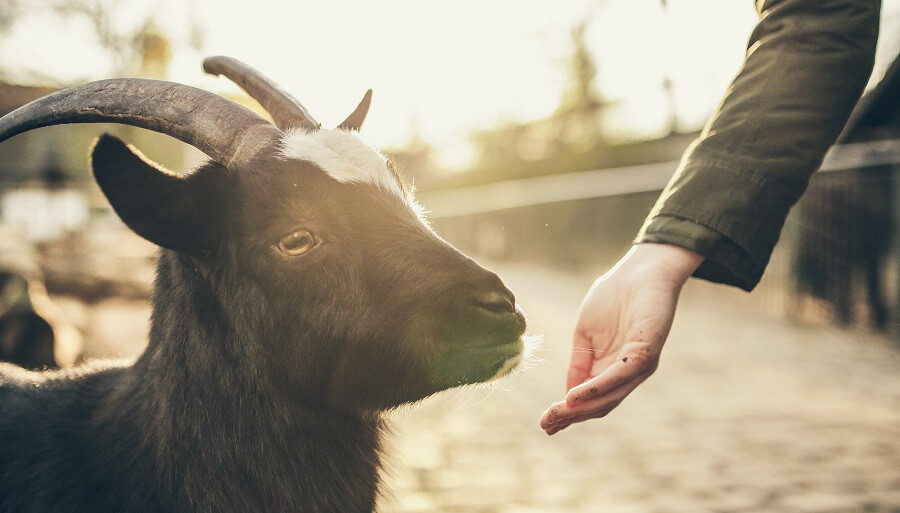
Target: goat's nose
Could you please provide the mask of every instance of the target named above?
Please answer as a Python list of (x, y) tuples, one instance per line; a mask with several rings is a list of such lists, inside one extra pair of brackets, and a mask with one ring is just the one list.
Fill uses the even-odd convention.
[(482, 291), (476, 294), (474, 298), (474, 302), (476, 306), (494, 313), (500, 314), (515, 313), (515, 299), (513, 294), (507, 289), (503, 288), (501, 289), (493, 289)]

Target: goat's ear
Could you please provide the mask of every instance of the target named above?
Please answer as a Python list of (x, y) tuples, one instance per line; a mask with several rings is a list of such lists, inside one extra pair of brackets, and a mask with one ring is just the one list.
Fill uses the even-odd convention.
[(94, 142), (91, 152), (91, 163), (95, 177), (101, 189), (120, 218), (140, 236), (160, 246), (184, 252), (196, 256), (201, 256), (209, 246), (209, 227), (204, 227), (203, 220), (206, 216), (200, 206), (200, 200), (194, 190), (195, 186), (189, 178), (180, 177), (146, 158), (135, 148), (110, 135), (103, 135)]

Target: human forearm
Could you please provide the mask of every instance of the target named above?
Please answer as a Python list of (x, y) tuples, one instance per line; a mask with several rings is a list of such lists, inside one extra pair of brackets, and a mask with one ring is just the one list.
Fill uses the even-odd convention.
[(699, 138), (691, 148), (639, 234), (637, 241), (675, 244), (699, 252), (707, 258), (697, 271), (698, 276), (750, 289), (758, 282), (789, 210), (802, 193), (809, 178), (843, 126), (871, 71), (880, 4), (877, 0), (770, 0), (764, 4), (760, 21), (751, 38), (746, 61), (724, 100)]

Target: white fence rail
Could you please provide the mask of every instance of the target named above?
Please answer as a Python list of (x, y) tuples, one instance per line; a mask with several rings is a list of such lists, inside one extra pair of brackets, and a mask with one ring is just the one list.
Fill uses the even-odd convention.
[[(420, 201), (430, 211), (429, 218), (438, 219), (464, 216), (508, 209), (583, 199), (598, 198), (656, 191), (661, 191), (677, 168), (678, 162), (672, 161), (662, 163), (595, 170), (543, 176), (440, 191), (422, 192), (419, 196)], [(821, 171), (836, 171), (854, 169), (869, 166), (900, 165), (900, 138), (880, 141), (839, 145), (832, 148), (825, 157)]]
[(419, 195), (420, 202), (430, 211), (429, 218), (438, 219), (476, 214), (506, 209), (582, 199), (587, 199), (661, 190), (676, 169), (677, 161), (654, 164), (605, 169), (544, 176), (441, 191), (424, 192)]

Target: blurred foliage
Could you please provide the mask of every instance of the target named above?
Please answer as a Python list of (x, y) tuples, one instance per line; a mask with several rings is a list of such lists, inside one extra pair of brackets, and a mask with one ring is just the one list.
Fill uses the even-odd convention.
[[(146, 0), (7, 0), (0, 0), (0, 38), (12, 33), (17, 23), (33, 16), (55, 17), (70, 22), (83, 20), (97, 44), (97, 51), (103, 52), (109, 59), (111, 76), (137, 76), (165, 79), (172, 51), (169, 35), (155, 22), (158, 6)], [(68, 126), (64, 127), (48, 127), (42, 130), (24, 134), (6, 143), (3, 159), (0, 163), (0, 188), (21, 182), (46, 178), (50, 170), (66, 179), (87, 182), (91, 179), (85, 156), (86, 151), (99, 129), (95, 126)], [(37, 70), (16, 70), (16, 82), (29, 82), (41, 86), (4, 84), (0, 80), (0, 116), (65, 84), (58, 77), (48, 76)], [(167, 137), (132, 127), (105, 124), (101, 129), (121, 136), (141, 146), (163, 164), (178, 169), (184, 159), (183, 145)], [(189, 44), (200, 47), (203, 34), (197, 20), (193, 20)], [(100, 77), (68, 78), (77, 84)], [(5, 75), (0, 62), (0, 79)]]
[(154, 23), (152, 11), (146, 11), (141, 14), (136, 27), (125, 25), (119, 21), (119, 9), (134, 8), (119, 0), (50, 0), (46, 6), (58, 15), (68, 18), (81, 18), (87, 20), (92, 27), (98, 41), (105, 52), (111, 57), (113, 64), (113, 73), (120, 76), (136, 74), (140, 69), (134, 69), (141, 64), (149, 40), (151, 46), (161, 38), (158, 34), (159, 30)]
[(0, 0), (0, 32), (8, 30), (20, 14), (22, 9), (22, 2), (19, 0)]
[[(0, 0), (0, 38), (10, 33), (18, 21), (30, 16), (51, 16), (70, 21), (81, 20), (87, 23), (99, 48), (110, 60), (110, 76), (150, 76), (160, 79), (165, 73), (165, 65), (160, 68), (159, 63), (167, 63), (171, 51), (169, 42), (170, 36), (156, 20), (158, 6), (148, 0), (28, 0)], [(187, 38), (187, 44), (196, 49), (202, 48), (204, 32), (198, 20), (190, 20), (190, 33)], [(48, 76), (37, 70), (30, 70), (25, 74), (29, 82), (61, 85), (56, 77)], [(97, 77), (82, 77), (73, 81), (83, 82)], [(4, 70), (0, 63), (0, 74)], [(148, 62), (152, 64), (148, 69)]]
[(567, 90), (562, 99), (559, 114), (595, 113), (603, 107), (603, 101), (596, 88), (597, 67), (595, 59), (587, 45), (585, 35), (589, 24), (583, 21), (574, 27), (571, 32), (573, 51), (570, 58), (568, 79), (569, 83)]
[[(604, 129), (604, 120), (608, 110), (613, 104), (602, 96), (597, 85), (598, 70), (597, 61), (585, 40), (589, 22), (581, 22), (571, 29), (571, 51), (567, 65), (567, 86), (554, 113), (546, 118), (520, 123), (513, 123), (475, 133), (472, 137), (477, 154), (475, 164), (465, 173), (445, 177), (434, 187), (439, 188), (472, 185), (489, 182), (647, 162), (646, 152), (633, 145), (611, 144)], [(662, 153), (653, 156), (650, 161), (677, 157)]]
[(597, 66), (584, 40), (586, 24), (581, 23), (572, 30), (573, 51), (568, 65), (569, 83), (556, 112), (547, 118), (523, 123), (514, 123), (474, 133), (472, 137), (478, 155), (475, 163), (468, 174), (456, 178), (465, 183), (479, 183), (544, 174), (551, 170), (559, 172), (589, 168), (594, 160), (589, 154), (605, 145), (599, 136), (601, 115), (604, 105), (596, 91)]

